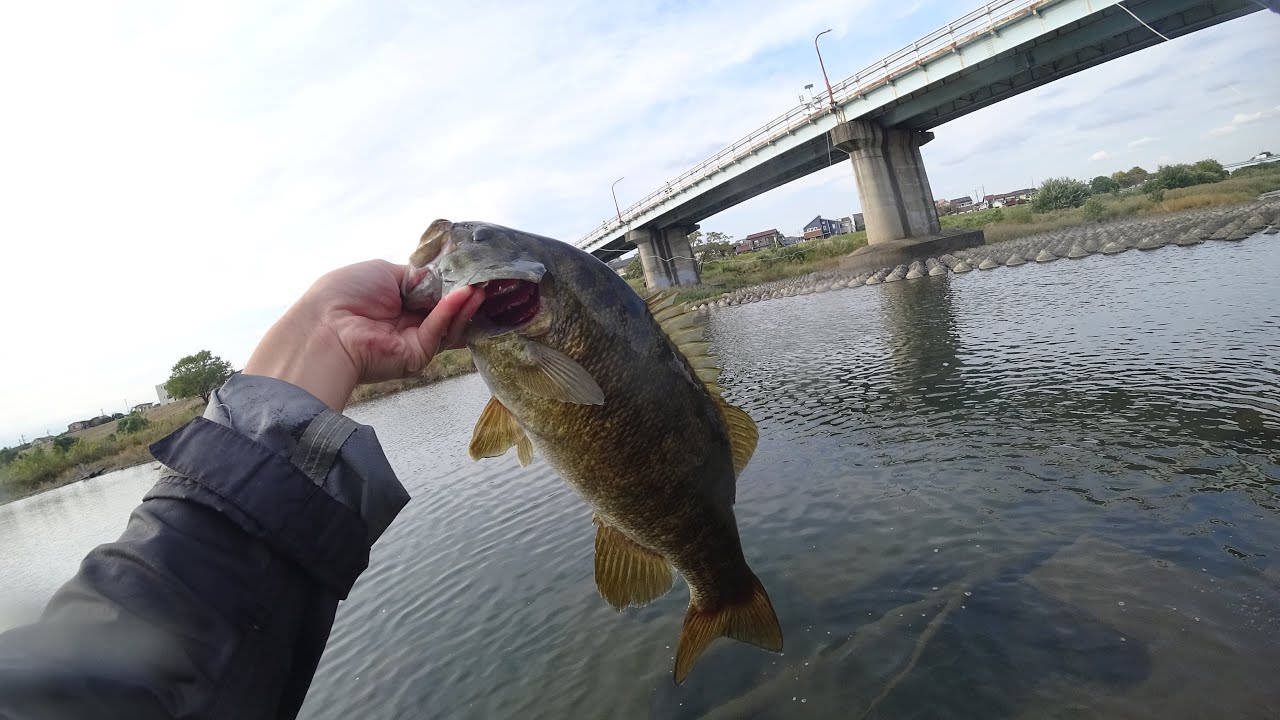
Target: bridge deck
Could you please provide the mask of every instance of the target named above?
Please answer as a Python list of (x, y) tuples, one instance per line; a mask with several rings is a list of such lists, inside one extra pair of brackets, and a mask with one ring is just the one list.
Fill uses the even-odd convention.
[[(847, 155), (831, 147), (826, 134), (845, 119), (872, 119), (887, 125), (926, 130), (1057, 79), (1161, 42), (1159, 37), (1118, 6), (1121, 0), (997, 0), (956, 20), (832, 86), (837, 105), (833, 109), (824, 102), (799, 105), (675, 178), (624, 210), (620, 222), (615, 217), (594, 229), (575, 244), (607, 260), (630, 249), (625, 236), (630, 229), (696, 222), (785, 183), (846, 160)], [(1261, 9), (1250, 0), (1129, 0), (1124, 5), (1168, 38), (1179, 36)]]

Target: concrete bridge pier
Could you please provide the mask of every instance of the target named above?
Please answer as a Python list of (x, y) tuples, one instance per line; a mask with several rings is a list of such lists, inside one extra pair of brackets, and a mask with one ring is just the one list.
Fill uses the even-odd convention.
[(836, 126), (830, 133), (831, 144), (850, 155), (856, 178), (861, 206), (866, 222), (868, 245), (851, 255), (845, 269), (863, 265), (880, 267), (904, 262), (917, 257), (984, 244), (982, 231), (942, 230), (920, 150), (921, 146), (934, 138), (933, 133), (883, 126), (875, 122), (855, 120)]
[(870, 244), (939, 233), (941, 229), (919, 147), (933, 139), (933, 133), (883, 127), (873, 122), (854, 120), (835, 127), (831, 132), (832, 144), (851, 156)]
[(695, 224), (687, 223), (669, 226), (665, 228), (642, 228), (628, 232), (626, 239), (637, 247), (644, 272), (647, 287), (656, 288), (698, 284), (699, 276), (692, 249), (687, 236), (699, 227)]

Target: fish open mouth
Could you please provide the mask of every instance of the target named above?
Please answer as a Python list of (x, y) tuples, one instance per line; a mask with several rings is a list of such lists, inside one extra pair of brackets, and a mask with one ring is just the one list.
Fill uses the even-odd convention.
[(484, 284), (485, 299), (477, 312), (495, 325), (502, 327), (513, 328), (521, 326), (533, 320), (540, 308), (539, 283), (516, 279), (500, 279), (490, 281)]

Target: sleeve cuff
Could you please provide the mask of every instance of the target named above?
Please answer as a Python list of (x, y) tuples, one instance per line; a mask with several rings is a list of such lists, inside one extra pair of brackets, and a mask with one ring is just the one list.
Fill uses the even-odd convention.
[(373, 429), (333, 411), (304, 390), (275, 378), (238, 374), (212, 394), (205, 414), (152, 446), (153, 456), (184, 478), (165, 478), (146, 496), (198, 500), (227, 514), (248, 532), (289, 557), (345, 597), (359, 574), (368, 566), (369, 549), (410, 499), (385, 457)]
[(143, 499), (164, 498), (196, 501), (223, 513), (248, 533), (289, 558), (344, 598), (368, 564), (369, 550), (366, 525), (354, 511), (334, 499), (284, 457), (226, 427), (203, 418), (197, 418), (150, 447), (155, 458), (184, 477), (162, 479)]

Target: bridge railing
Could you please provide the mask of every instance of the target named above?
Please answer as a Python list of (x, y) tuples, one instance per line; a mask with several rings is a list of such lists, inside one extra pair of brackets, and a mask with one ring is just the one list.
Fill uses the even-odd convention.
[[(1054, 0), (995, 0), (933, 32), (832, 86), (837, 103), (853, 99), (936, 56), (953, 50), (960, 45), (1036, 8), (1049, 4)], [(693, 167), (621, 211), (621, 219), (616, 217), (605, 221), (586, 234), (577, 244), (582, 246), (624, 225), (632, 219), (664, 201), (666, 197), (691, 187), (707, 177), (753, 153), (760, 148), (827, 113), (830, 109), (821, 104), (807, 103), (795, 107)]]

